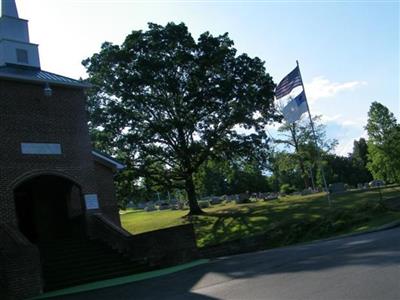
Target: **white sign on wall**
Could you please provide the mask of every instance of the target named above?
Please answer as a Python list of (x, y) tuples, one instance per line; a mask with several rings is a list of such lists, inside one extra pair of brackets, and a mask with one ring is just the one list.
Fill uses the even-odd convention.
[(44, 143), (21, 143), (21, 150), (22, 154), (27, 154), (48, 155), (58, 155), (62, 154), (61, 146), (60, 144)]
[(87, 210), (99, 209), (99, 205), (98, 198), (97, 194), (86, 194), (85, 196), (84, 194), (85, 205)]

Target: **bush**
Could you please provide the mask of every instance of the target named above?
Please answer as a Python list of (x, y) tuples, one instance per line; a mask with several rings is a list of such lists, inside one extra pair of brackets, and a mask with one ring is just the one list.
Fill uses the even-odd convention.
[(280, 188), (280, 192), (285, 194), (289, 194), (294, 192), (297, 190), (293, 187), (289, 185), (291, 184), (283, 184)]

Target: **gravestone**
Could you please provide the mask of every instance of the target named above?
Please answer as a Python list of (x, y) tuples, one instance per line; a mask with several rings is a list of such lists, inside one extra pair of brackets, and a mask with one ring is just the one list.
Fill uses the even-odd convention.
[(147, 204), (143, 202), (139, 202), (137, 206), (138, 209), (145, 209), (146, 205)]
[(370, 182), (369, 185), (371, 187), (378, 187), (386, 185), (384, 184), (386, 183), (382, 180), (374, 180)]
[(146, 211), (152, 211), (156, 210), (155, 204), (151, 201), (150, 201), (146, 203), (146, 207), (143, 209)]
[(212, 196), (211, 199), (211, 201), (210, 201), (212, 205), (220, 204), (222, 201), (222, 197)]
[(339, 183), (333, 183), (329, 185), (329, 192), (332, 193), (341, 193), (346, 192), (347, 189), (346, 188), (345, 184), (341, 182), (337, 182)]
[(312, 189), (310, 188), (306, 188), (308, 189), (304, 189), (301, 193), (302, 196), (308, 195), (312, 194)]
[(264, 200), (274, 200), (278, 199), (278, 194), (276, 193), (267, 193), (265, 197), (264, 196)]
[(249, 203), (250, 201), (250, 195), (247, 193), (241, 193), (237, 195), (236, 194), (236, 198), (235, 200), (237, 204), (245, 203)]
[(170, 207), (169, 203), (165, 202), (163, 202), (159, 204), (158, 207), (159, 210), (165, 210), (170, 208)]

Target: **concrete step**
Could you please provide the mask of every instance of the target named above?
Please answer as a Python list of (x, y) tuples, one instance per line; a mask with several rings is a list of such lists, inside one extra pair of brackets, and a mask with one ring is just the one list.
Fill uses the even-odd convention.
[(75, 239), (71, 238), (46, 243), (39, 244), (43, 267), (43, 276), (45, 284), (45, 290), (49, 291), (90, 282), (124, 276), (142, 272), (148, 269), (147, 263), (143, 260), (132, 261), (100, 241), (79, 238)]

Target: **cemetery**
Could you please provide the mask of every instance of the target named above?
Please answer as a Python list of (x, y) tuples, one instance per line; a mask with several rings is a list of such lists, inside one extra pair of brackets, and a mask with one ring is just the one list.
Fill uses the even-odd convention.
[[(209, 203), (205, 209), (206, 215), (187, 217), (187, 207), (181, 210), (147, 211), (139, 209), (130, 209), (121, 212), (121, 218), (122, 226), (129, 232), (145, 232), (190, 223), (194, 225), (197, 244), (200, 248), (255, 235), (264, 234), (264, 248), (279, 246), (337, 235), (366, 230), (397, 220), (400, 216), (400, 211), (392, 210), (383, 207), (380, 203), (378, 188), (360, 189), (356, 189), (343, 193), (332, 194), (332, 207), (329, 207), (326, 197), (323, 193), (319, 193), (302, 196), (301, 195), (283, 196), (266, 201), (261, 198), (251, 198), (249, 203), (236, 203), (236, 201), (222, 201), (222, 203), (213, 205)], [(400, 186), (392, 185), (382, 188), (383, 199), (397, 199), (400, 190)], [(292, 232), (293, 236), (287, 236), (287, 232)], [(293, 232), (286, 228), (296, 228)]]

